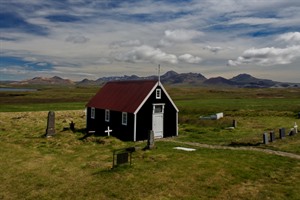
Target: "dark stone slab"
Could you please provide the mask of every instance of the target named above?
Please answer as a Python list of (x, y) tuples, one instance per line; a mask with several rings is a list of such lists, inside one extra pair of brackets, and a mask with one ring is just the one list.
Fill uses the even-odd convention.
[(294, 128), (292, 128), (289, 133), (289, 136), (294, 136), (295, 135), (295, 131)]
[(154, 131), (150, 130), (152, 131), (149, 131), (147, 143), (147, 147), (145, 148), (149, 149), (153, 149), (155, 147), (154, 136)]
[(136, 147), (128, 147), (126, 148), (114, 150), (113, 155), (113, 164), (112, 168), (114, 168), (120, 165), (129, 163), (131, 166), (132, 157), (132, 153), (136, 151)]
[(117, 165), (124, 164), (128, 163), (129, 159), (128, 160), (129, 154), (128, 152), (124, 152), (122, 153), (117, 154), (117, 164), (116, 162)]
[(237, 126), (237, 122), (238, 121), (234, 120), (233, 121), (232, 127), (236, 128)]
[(285, 128), (280, 128), (279, 131), (279, 137), (280, 139), (284, 139), (285, 137)]
[(75, 124), (72, 120), (71, 123), (68, 125), (70, 125), (70, 129), (71, 131), (75, 131)]
[(50, 111), (48, 112), (47, 125), (46, 132), (45, 136), (48, 137), (55, 135), (55, 113), (54, 111)]
[(268, 134), (266, 133), (264, 133), (263, 136), (263, 144), (268, 144), (269, 142), (268, 138)]
[(276, 141), (275, 140), (275, 133), (276, 132), (272, 131), (270, 133), (270, 142)]

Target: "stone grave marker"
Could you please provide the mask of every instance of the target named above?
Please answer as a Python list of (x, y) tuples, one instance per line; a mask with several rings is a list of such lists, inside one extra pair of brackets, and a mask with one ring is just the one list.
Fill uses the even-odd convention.
[(270, 142), (276, 141), (275, 140), (275, 133), (276, 132), (272, 131), (270, 133)]
[(72, 120), (71, 123), (68, 125), (70, 125), (70, 129), (71, 131), (75, 131), (75, 124)]
[(55, 135), (55, 113), (54, 111), (50, 111), (48, 112), (47, 125), (46, 132), (45, 136), (48, 137)]
[(128, 162), (131, 166), (132, 157), (132, 153), (136, 151), (136, 148), (134, 147), (127, 147), (129, 148), (117, 149), (119, 150), (114, 150), (113, 155), (113, 164), (112, 168), (114, 168), (120, 165), (127, 164)]
[(263, 136), (263, 144), (268, 144), (269, 142), (268, 138), (268, 134), (266, 133), (264, 133)]
[(294, 129), (296, 135), (298, 132), (298, 126), (296, 122), (294, 124)]
[(279, 135), (280, 139), (284, 139), (285, 137), (285, 128), (280, 128), (279, 131)]
[(129, 159), (128, 161), (129, 155), (129, 153), (128, 152), (125, 152), (117, 154), (117, 160), (116, 164), (119, 165), (123, 164), (128, 163)]
[(237, 126), (237, 121), (235, 120), (233, 120), (233, 123), (232, 125), (235, 129)]
[(153, 149), (155, 147), (154, 140), (154, 131), (152, 130), (150, 131), (149, 131), (147, 143), (147, 147), (145, 148), (149, 149)]
[(289, 131), (289, 136), (291, 136), (295, 135), (295, 131), (294, 128), (291, 128), (290, 133)]

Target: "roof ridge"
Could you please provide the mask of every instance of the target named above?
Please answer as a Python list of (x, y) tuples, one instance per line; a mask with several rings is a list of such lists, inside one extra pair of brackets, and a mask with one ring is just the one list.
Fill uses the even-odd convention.
[(106, 82), (108, 83), (125, 83), (128, 82), (126, 83), (131, 82), (158, 82), (158, 80), (152, 79), (146, 79), (144, 80), (116, 80)]

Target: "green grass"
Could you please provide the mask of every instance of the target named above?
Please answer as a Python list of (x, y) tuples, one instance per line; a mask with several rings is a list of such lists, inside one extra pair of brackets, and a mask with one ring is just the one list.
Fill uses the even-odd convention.
[(85, 104), (82, 102), (61, 102), (59, 103), (38, 103), (18, 104), (9, 104), (1, 105), (0, 108), (1, 112), (19, 112), (38, 111), (47, 111), (52, 110), (56, 111), (61, 110), (77, 110), (81, 109), (84, 110), (85, 108)]
[[(90, 138), (85, 141), (81, 141), (82, 134), (78, 132), (63, 131), (58, 128), (57, 135), (51, 138), (42, 138), (43, 131), (41, 127), (30, 133), (26, 131), (20, 132), (18, 137), (9, 133), (4, 136), (4, 140), (0, 141), (1, 153), (0, 167), (5, 170), (0, 171), (0, 198), (5, 199), (132, 199), (151, 199), (155, 198), (166, 199), (228, 199), (299, 199), (298, 186), (300, 182), (300, 161), (292, 159), (257, 152), (247, 151), (217, 150), (197, 148), (196, 152), (186, 152), (172, 149), (179, 144), (170, 142), (156, 141), (157, 148), (151, 151), (140, 151), (133, 153), (133, 165), (120, 167), (111, 170), (112, 162), (112, 151), (116, 148), (122, 148), (133, 144), (122, 142), (113, 138)], [(141, 142), (134, 144), (140, 147), (146, 146), (145, 142)], [(60, 121), (66, 115), (61, 112), (58, 116)], [(21, 118), (24, 122), (26, 118)]]
[[(185, 142), (193, 142), (229, 146), (246, 146), (284, 151), (300, 155), (300, 134), (265, 145), (261, 144), (263, 133), (275, 130), (278, 137), (278, 129), (284, 127), (288, 130), (297, 122), (300, 126), (300, 121), (296, 118), (300, 108), (300, 89), (224, 89), (173, 87), (166, 88), (180, 110), (179, 117), (179, 136), (171, 141), (156, 140), (156, 149), (149, 151), (139, 150), (133, 154), (133, 166), (121, 166), (112, 170), (112, 153), (114, 149), (132, 146), (144, 147), (147, 142), (124, 142), (112, 137), (92, 137), (82, 140), (82, 131), (85, 127), (85, 119), (84, 106), (88, 100), (98, 89), (94, 87), (88, 88), (54, 88), (46, 87), (36, 92), (24, 93), (0, 93), (0, 199), (186, 199), (300, 199), (300, 160), (248, 150), (239, 150), (209, 149), (176, 143), (176, 141)], [(48, 110), (54, 110), (56, 115), (56, 137), (44, 138)], [(200, 120), (199, 116), (212, 114), (218, 112), (224, 112), (225, 117), (220, 120)], [(196, 148), (196, 152), (188, 152), (172, 149), (176, 146), (182, 146)], [(233, 119), (237, 120), (239, 126), (233, 130), (227, 130)], [(75, 122), (76, 131), (74, 133), (67, 129), (71, 121)]]
[(37, 91), (29, 92), (0, 92), (0, 112), (7, 112), (36, 111), (59, 110), (71, 110), (84, 109), (86, 104), (91, 97), (100, 89), (94, 86), (88, 87), (80, 87), (72, 86), (68, 87), (64, 86), (52, 86), (54, 87), (46, 86), (40, 86)]

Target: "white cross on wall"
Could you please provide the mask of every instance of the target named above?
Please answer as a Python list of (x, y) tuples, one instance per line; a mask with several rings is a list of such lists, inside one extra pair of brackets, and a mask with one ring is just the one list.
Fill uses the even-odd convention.
[(108, 136), (110, 136), (110, 132), (112, 132), (112, 130), (110, 130), (109, 126), (108, 126), (106, 131), (104, 132), (107, 133)]

